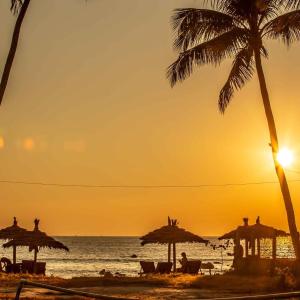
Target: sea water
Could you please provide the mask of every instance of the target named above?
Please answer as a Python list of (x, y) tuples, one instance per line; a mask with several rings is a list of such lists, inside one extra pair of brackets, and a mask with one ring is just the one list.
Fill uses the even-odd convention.
[[(144, 260), (158, 262), (167, 260), (167, 245), (162, 245), (154, 244), (142, 246), (138, 237), (54, 237), (69, 247), (70, 252), (48, 249), (40, 249), (37, 260), (46, 262), (46, 274), (66, 278), (82, 276), (99, 276), (99, 272), (103, 269), (109, 271), (113, 274), (117, 272), (129, 276), (137, 276), (140, 271), (140, 266), (139, 261)], [(231, 268), (232, 262), (233, 245), (231, 243), (227, 249), (219, 248), (213, 249), (212, 245), (220, 245), (219, 239), (212, 237), (206, 237), (211, 242), (207, 245), (194, 243), (192, 244), (180, 244), (176, 245), (177, 259), (180, 259), (180, 252), (186, 252), (188, 259), (197, 259), (203, 262), (212, 262), (216, 268), (213, 272), (222, 272)], [(289, 238), (279, 238), (277, 244), (278, 249), (277, 252), (278, 257), (293, 257), (292, 245)], [(29, 252), (27, 247), (17, 248), (17, 259), (20, 263), (22, 259), (33, 259), (33, 252)], [(271, 257), (271, 242), (267, 240), (261, 242), (262, 257)], [(0, 247), (0, 257), (4, 256), (12, 259), (12, 249), (4, 249)], [(132, 255), (138, 256), (133, 258)]]

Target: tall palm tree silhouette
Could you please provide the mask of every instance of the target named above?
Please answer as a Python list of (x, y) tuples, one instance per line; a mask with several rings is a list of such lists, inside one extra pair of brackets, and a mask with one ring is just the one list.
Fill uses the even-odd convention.
[(1, 105), (6, 88), (10, 74), (10, 73), (14, 59), (18, 44), (21, 27), (28, 7), (30, 3), (30, 0), (11, 0), (11, 10), (13, 13), (18, 15), (15, 25), (13, 33), (10, 47), (4, 68), (1, 79), (0, 84), (0, 105)]
[(252, 76), (256, 69), (258, 76), (262, 98), (270, 135), (270, 142), (276, 173), (278, 177), (285, 205), (290, 232), (296, 257), (300, 260), (300, 245), (293, 206), (286, 177), (283, 169), (276, 159), (279, 148), (277, 134), (262, 64), (262, 57), (267, 58), (268, 53), (263, 43), (265, 39), (279, 39), (288, 46), (292, 43), (300, 39), (300, 0), (211, 0), (211, 9), (198, 9), (194, 8), (176, 9), (172, 17), (173, 28), (176, 33), (174, 47), (180, 52), (176, 61), (168, 67), (167, 75), (173, 87), (177, 82), (184, 80), (192, 74), (194, 67), (209, 64), (217, 65), (227, 58), (233, 58), (233, 64), (228, 78), (220, 93), (218, 103), (220, 112), (224, 113), (232, 98), (235, 90), (241, 89)]

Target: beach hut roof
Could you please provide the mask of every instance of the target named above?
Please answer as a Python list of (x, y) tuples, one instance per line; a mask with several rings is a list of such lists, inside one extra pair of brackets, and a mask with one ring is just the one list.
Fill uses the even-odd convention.
[(11, 240), (17, 237), (22, 236), (28, 232), (26, 229), (19, 227), (17, 221), (16, 217), (14, 217), (13, 223), (11, 226), (4, 228), (0, 230), (0, 239), (9, 240)]
[(255, 224), (253, 225), (248, 225), (248, 219), (244, 217), (244, 225), (238, 227), (234, 230), (227, 233), (220, 237), (219, 236), (219, 240), (226, 239), (234, 239), (238, 236), (241, 239), (246, 239), (257, 238), (264, 239), (278, 237), (287, 236), (289, 235), (285, 231), (276, 229), (272, 227), (264, 225), (260, 223), (260, 218), (258, 217)]
[(175, 222), (166, 226), (164, 226), (149, 233), (141, 237), (141, 244), (143, 245), (153, 243), (163, 244), (174, 243), (187, 243), (185, 242), (194, 243), (203, 243), (207, 244), (209, 242), (201, 237), (183, 229), (177, 226), (176, 221)]
[(28, 246), (30, 250), (32, 250), (36, 248), (46, 248), (59, 249), (69, 251), (68, 247), (66, 246), (62, 243), (49, 236), (45, 233), (39, 230), (38, 226), (39, 222), (36, 218), (35, 223), (35, 227), (33, 231), (28, 231), (22, 236), (17, 237), (6, 243), (2, 246), (5, 248), (16, 246)]

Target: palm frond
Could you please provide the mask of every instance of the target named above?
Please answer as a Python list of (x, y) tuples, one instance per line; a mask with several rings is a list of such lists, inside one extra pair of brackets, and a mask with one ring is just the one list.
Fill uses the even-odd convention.
[(193, 71), (194, 66), (200, 66), (204, 64), (212, 64), (216, 65), (220, 63), (224, 59), (230, 57), (235, 54), (238, 53), (239, 49), (243, 48), (247, 41), (248, 35), (246, 31), (242, 29), (238, 28), (234, 28), (234, 29), (219, 36), (209, 41), (200, 44), (192, 48), (182, 52), (174, 63), (170, 65), (167, 71), (167, 76), (170, 80), (171, 86), (174, 86), (178, 81), (182, 81), (189, 77)]
[(254, 72), (253, 57), (253, 48), (246, 47), (240, 51), (236, 56), (234, 60), (232, 68), (227, 81), (226, 82), (220, 93), (219, 98), (218, 106), (221, 113), (224, 113), (233, 96), (235, 90), (241, 89), (245, 84), (252, 76)]
[(280, 0), (280, 4), (283, 4), (284, 5), (286, 9), (296, 9), (300, 8), (300, 0)]
[(248, 20), (248, 18), (252, 11), (255, 4), (253, 0), (213, 0), (213, 5), (216, 9), (235, 17), (242, 21)]
[(263, 57), (267, 59), (268, 59), (269, 55), (267, 50), (263, 45), (260, 49), (260, 52)]
[(177, 31), (177, 36), (174, 42), (174, 48), (176, 49), (185, 50), (193, 46), (197, 43), (201, 42), (206, 41), (226, 32), (233, 29), (235, 26), (233, 17), (217, 11), (206, 9), (187, 8), (183, 9), (176, 9), (171, 19), (174, 31)]
[(261, 0), (256, 2), (256, 5), (259, 12), (259, 18), (258, 25), (260, 26), (264, 26), (264, 24), (270, 20), (275, 18), (279, 16), (281, 14), (282, 10), (285, 7), (279, 2), (282, 0)]
[(265, 37), (273, 39), (281, 39), (285, 44), (289, 45), (295, 41), (300, 40), (300, 10), (295, 10), (297, 11), (292, 11), (282, 15), (268, 22), (262, 29), (262, 33)]
[(23, 0), (11, 0), (11, 5), (10, 9), (13, 13), (14, 14), (18, 14), (19, 10), (23, 4)]
[(280, 1), (289, 1), (287, 0), (228, 0), (211, 0), (213, 4), (212, 4), (214, 8), (228, 14), (246, 24), (249, 25), (249, 21), (253, 16), (257, 14), (260, 24), (275, 17), (279, 15), (281, 10), (285, 6)]

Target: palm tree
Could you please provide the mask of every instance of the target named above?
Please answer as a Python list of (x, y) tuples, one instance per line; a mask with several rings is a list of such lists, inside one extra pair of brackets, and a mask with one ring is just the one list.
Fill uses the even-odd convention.
[(300, 0), (211, 0), (211, 9), (198, 9), (194, 8), (176, 9), (172, 18), (173, 29), (176, 33), (174, 47), (180, 52), (176, 61), (168, 67), (167, 75), (173, 87), (177, 82), (184, 80), (192, 74), (194, 67), (206, 64), (219, 65), (225, 58), (233, 58), (233, 64), (228, 78), (220, 93), (218, 103), (220, 112), (224, 113), (232, 98), (235, 90), (241, 89), (252, 76), (256, 69), (258, 76), (262, 98), (270, 134), (270, 143), (276, 172), (280, 185), (285, 205), (289, 228), (296, 257), (300, 260), (300, 245), (293, 206), (286, 177), (283, 169), (276, 159), (279, 147), (275, 123), (272, 111), (262, 64), (262, 58), (268, 58), (268, 53), (264, 45), (264, 39), (279, 39), (288, 46), (294, 42), (300, 39)]
[(10, 74), (10, 73), (14, 59), (18, 44), (21, 27), (28, 7), (30, 3), (30, 0), (11, 0), (11, 10), (14, 14), (18, 14), (13, 33), (10, 47), (2, 75), (0, 85), (0, 105), (1, 105), (6, 88)]

